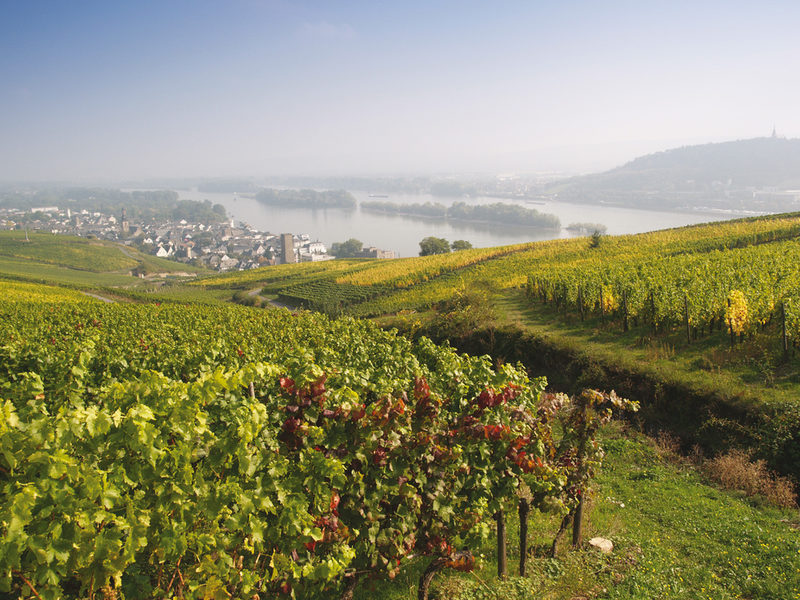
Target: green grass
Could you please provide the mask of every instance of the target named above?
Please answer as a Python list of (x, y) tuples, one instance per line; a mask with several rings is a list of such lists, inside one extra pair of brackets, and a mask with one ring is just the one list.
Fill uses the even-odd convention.
[(138, 283), (138, 278), (126, 274), (114, 273), (100, 273), (89, 271), (73, 269), (51, 264), (39, 263), (32, 260), (0, 256), (0, 275), (35, 281), (78, 286), (104, 286), (109, 287), (133, 285)]
[[(531, 517), (529, 542), (535, 553), (528, 565), (528, 578), (515, 577), (519, 544), (516, 520), (512, 513), (508, 523), (509, 578), (500, 582), (496, 576), (496, 558), (492, 543), (479, 550), (484, 556), (482, 568), (470, 575), (443, 571), (434, 581), (435, 598), (454, 600), (497, 600), (602, 598), (633, 600), (657, 598), (682, 599), (729, 599), (742, 598), (783, 600), (800, 597), (800, 541), (797, 511), (773, 508), (731, 492), (716, 490), (694, 466), (663, 457), (649, 440), (637, 434), (623, 431), (620, 424), (612, 424), (605, 432), (602, 442), (607, 452), (604, 466), (597, 479), (584, 526), (584, 540), (598, 535), (612, 540), (615, 550), (608, 556), (587, 547), (572, 551), (566, 543), (555, 560), (544, 555), (558, 526), (558, 516), (535, 513)], [(415, 600), (417, 578), (426, 564), (420, 559), (408, 566), (394, 582), (364, 582), (356, 594), (356, 599)]]
[(137, 299), (152, 301), (162, 301), (209, 304), (221, 304), (230, 302), (232, 297), (231, 291), (226, 289), (219, 290), (213, 289), (205, 289), (193, 286), (180, 282), (173, 282), (161, 286), (145, 285), (137, 290), (135, 294)]
[(620, 321), (604, 322), (597, 318), (581, 322), (579, 315), (558, 313), (553, 308), (532, 302), (516, 289), (496, 298), (495, 304), (501, 316), (500, 320), (543, 337), (558, 345), (570, 347), (574, 352), (586, 354), (599, 361), (635, 372), (646, 373), (666, 383), (677, 383), (701, 393), (721, 393), (728, 397), (745, 395), (793, 402), (797, 400), (800, 381), (800, 366), (797, 357), (784, 361), (777, 325), (731, 348), (729, 335), (722, 331), (687, 343), (684, 331), (679, 328), (655, 334), (646, 326), (634, 327), (623, 333)]
[(117, 245), (110, 244), (99, 240), (34, 232), (26, 234), (19, 231), (1, 231), (0, 236), (0, 255), (10, 257), (33, 260), (37, 262), (96, 272), (118, 271), (137, 267), (138, 261), (124, 254)]

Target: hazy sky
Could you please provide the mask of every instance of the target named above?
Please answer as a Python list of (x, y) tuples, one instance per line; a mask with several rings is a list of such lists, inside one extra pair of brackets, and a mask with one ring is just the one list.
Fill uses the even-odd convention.
[(0, 180), (299, 174), (352, 174), (469, 171), (599, 170), (648, 152), (685, 144), (769, 135), (774, 124), (781, 135), (800, 137), (800, 2), (680, 1), (426, 1), (117, 0), (0, 0)]

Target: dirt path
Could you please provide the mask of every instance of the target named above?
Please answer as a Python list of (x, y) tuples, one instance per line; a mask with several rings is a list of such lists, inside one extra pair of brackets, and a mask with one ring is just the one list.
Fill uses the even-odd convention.
[(92, 293), (83, 291), (80, 292), (85, 295), (96, 299), (106, 303), (113, 303), (117, 302), (115, 300)]
[[(296, 308), (282, 303), (274, 299), (269, 299), (271, 300), (267, 300), (270, 305), (277, 308), (285, 308), (289, 310), (296, 310)], [(247, 294), (248, 297), (254, 297), (258, 295), (262, 290), (262, 288), (255, 288), (255, 289), (248, 291)]]

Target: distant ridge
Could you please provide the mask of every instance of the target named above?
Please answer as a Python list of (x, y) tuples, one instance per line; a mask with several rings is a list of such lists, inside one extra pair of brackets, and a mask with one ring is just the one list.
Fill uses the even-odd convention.
[(726, 142), (680, 147), (639, 157), (621, 166), (602, 173), (572, 178), (551, 186), (547, 191), (565, 200), (593, 202), (599, 201), (625, 205), (642, 205), (648, 207), (660, 204), (673, 208), (699, 209), (703, 208), (741, 210), (797, 210), (797, 195), (787, 191), (800, 189), (800, 139), (790, 139), (774, 136)]

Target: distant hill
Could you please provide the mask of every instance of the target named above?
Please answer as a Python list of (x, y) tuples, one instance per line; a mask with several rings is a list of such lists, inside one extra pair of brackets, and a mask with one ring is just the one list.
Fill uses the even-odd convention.
[[(22, 232), (18, 230), (0, 231), (0, 277), (83, 287), (131, 287), (148, 285), (154, 278), (162, 282), (166, 277), (181, 278), (208, 273), (205, 269), (145, 254), (134, 248), (110, 241), (38, 232)], [(144, 280), (136, 276), (136, 272), (151, 275)]]
[(546, 190), (564, 200), (588, 202), (600, 201), (616, 204), (650, 207), (657, 206), (694, 209), (703, 208), (765, 210), (792, 210), (797, 208), (796, 197), (800, 196), (786, 191), (800, 189), (800, 139), (788, 139), (776, 137), (766, 137), (745, 140), (681, 147), (640, 157), (624, 165), (602, 173), (572, 178), (552, 185)]

